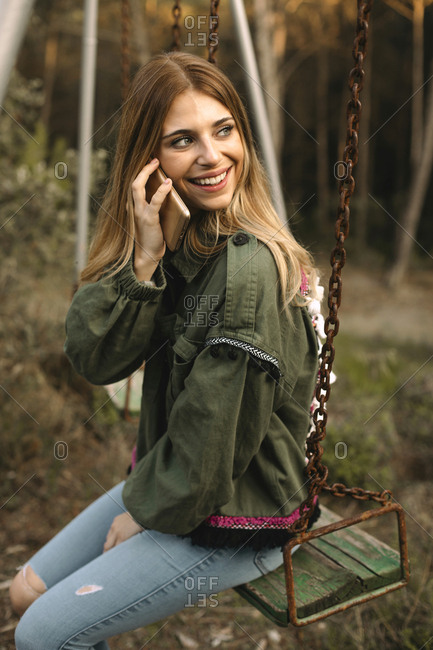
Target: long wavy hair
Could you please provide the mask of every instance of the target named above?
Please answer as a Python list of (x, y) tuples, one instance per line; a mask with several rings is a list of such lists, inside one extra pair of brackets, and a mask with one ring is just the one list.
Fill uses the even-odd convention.
[(208, 212), (192, 219), (186, 235), (184, 245), (187, 251), (206, 257), (217, 252), (226, 245), (227, 238), (241, 228), (254, 235), (271, 250), (278, 269), (282, 301), (285, 308), (290, 303), (301, 305), (305, 300), (298, 290), (305, 275), (314, 294), (316, 282), (316, 272), (310, 255), (282, 224), (272, 205), (267, 177), (256, 153), (246, 111), (232, 83), (216, 66), (199, 57), (184, 53), (174, 52), (155, 56), (139, 70), (132, 83), (123, 110), (115, 157), (107, 190), (99, 212), (95, 235), (90, 248), (88, 263), (81, 275), (82, 283), (97, 281), (105, 272), (113, 275), (125, 266), (133, 253), (135, 230), (131, 184), (144, 166), (153, 156), (158, 147), (164, 122), (173, 101), (179, 94), (187, 90), (196, 90), (217, 100), (229, 110), (236, 124), (244, 148), (244, 162), (240, 178), (230, 205), (225, 209)]

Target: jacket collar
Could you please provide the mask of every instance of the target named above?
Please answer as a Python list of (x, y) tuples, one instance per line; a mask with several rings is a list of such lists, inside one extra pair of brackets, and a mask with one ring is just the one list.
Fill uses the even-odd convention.
[(190, 250), (187, 255), (185, 248), (185, 244), (183, 244), (179, 251), (173, 253), (169, 251), (165, 254), (164, 259), (165, 266), (169, 264), (176, 268), (187, 282), (191, 282), (196, 276), (210, 261), (215, 259), (215, 255), (209, 256), (200, 256)]
[(192, 253), (187, 255), (184, 249), (184, 245), (175, 253), (169, 253), (167, 263), (170, 264), (176, 268), (187, 282), (192, 281), (201, 269), (206, 265), (208, 258), (200, 257)]

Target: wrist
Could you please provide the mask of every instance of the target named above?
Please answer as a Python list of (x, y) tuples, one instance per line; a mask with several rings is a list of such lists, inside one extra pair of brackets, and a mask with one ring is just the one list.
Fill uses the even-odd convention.
[(149, 257), (146, 259), (134, 259), (134, 264), (133, 266), (134, 272), (138, 281), (147, 283), (152, 281), (153, 285), (152, 277), (159, 263), (159, 260), (153, 260)]

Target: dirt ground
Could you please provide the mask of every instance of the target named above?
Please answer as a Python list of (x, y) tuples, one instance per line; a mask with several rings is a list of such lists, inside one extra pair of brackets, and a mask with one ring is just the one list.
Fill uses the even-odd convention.
[(375, 337), (395, 341), (431, 344), (432, 338), (433, 298), (433, 268), (428, 271), (413, 271), (402, 283), (397, 290), (392, 291), (387, 287), (383, 273), (372, 270), (369, 272), (364, 269), (347, 266), (343, 270), (343, 297), (340, 309), (341, 332), (352, 332), (366, 338)]
[[(121, 433), (108, 443), (104, 441), (104, 454), (110, 455), (112, 460), (107, 464), (101, 456), (101, 440), (81, 425), (73, 428), (69, 444), (80, 444), (80, 452), (55, 465), (45, 457), (37, 442), (31, 439), (28, 453), (22, 457), (22, 465), (7, 473), (3, 480), (10, 494), (0, 505), (1, 526), (0, 535), (0, 650), (14, 649), (13, 632), (18, 620), (11, 610), (7, 597), (7, 589), (16, 569), (87, 503), (101, 494), (97, 481), (109, 481), (113, 484), (122, 479), (129, 462), (129, 451), (134, 438), (135, 424), (123, 423)], [(219, 595), (219, 606), (213, 610), (197, 608), (182, 612), (145, 630), (138, 631), (113, 640), (110, 647), (116, 650), (150, 647), (157, 649), (192, 648), (258, 648), (270, 650), (274, 648), (328, 648), (319, 641), (330, 626), (345, 625), (344, 619), (335, 617), (333, 621), (316, 625), (314, 643), (308, 644), (309, 636), (277, 628), (244, 602), (233, 591)], [(340, 320), (341, 331), (351, 332), (368, 340), (374, 338), (430, 344), (433, 318), (433, 272), (413, 272), (397, 292), (390, 292), (380, 275), (352, 267), (343, 269), (343, 297)], [(64, 291), (61, 300), (54, 290), (51, 295), (45, 294), (44, 298), (55, 317), (60, 316), (67, 306), (69, 298)], [(67, 408), (76, 411), (82, 423), (86, 417), (86, 409), (77, 390), (70, 399)], [(31, 299), (35, 304), (41, 299), (37, 291)], [(66, 405), (53, 403), (53, 409), (64, 409)], [(36, 451), (32, 457), (32, 443)]]

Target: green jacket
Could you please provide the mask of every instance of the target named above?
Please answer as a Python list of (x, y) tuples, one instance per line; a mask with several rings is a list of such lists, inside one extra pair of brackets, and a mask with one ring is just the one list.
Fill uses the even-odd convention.
[(287, 537), (286, 527), (305, 495), (305, 440), (309, 427), (310, 408), (317, 372), (317, 340), (307, 309), (291, 306), (291, 324), (280, 305), (277, 268), (270, 250), (245, 230), (235, 233), (220, 254), (206, 261), (186, 256), (182, 249), (174, 255), (167, 254), (153, 276), (157, 288), (151, 288), (136, 280), (131, 262), (116, 276), (83, 286), (75, 295), (67, 317), (65, 350), (75, 369), (94, 384), (109, 384), (129, 376), (145, 361), (142, 404), (137, 446), (137, 462), (127, 479), (122, 496), (128, 510), (143, 527), (177, 535), (191, 535), (196, 542), (216, 545), (238, 543), (251, 538), (253, 530), (256, 546), (283, 542)]

